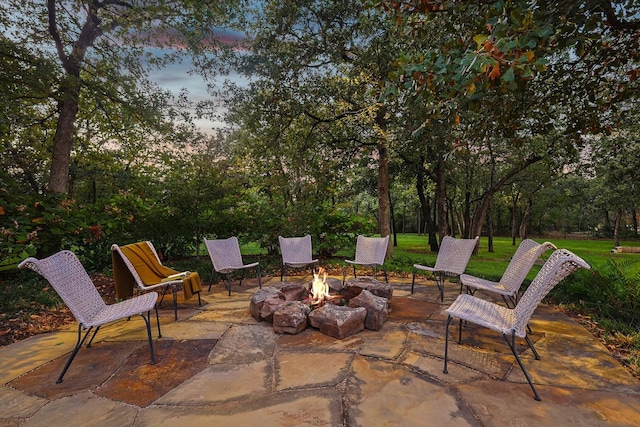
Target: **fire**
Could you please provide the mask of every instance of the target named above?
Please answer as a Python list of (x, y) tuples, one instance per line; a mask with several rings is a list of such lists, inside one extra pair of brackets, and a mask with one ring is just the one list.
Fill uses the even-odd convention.
[(322, 304), (324, 300), (330, 298), (329, 287), (326, 282), (327, 274), (324, 268), (320, 267), (317, 272), (318, 273), (314, 272), (314, 278), (312, 284), (311, 292), (312, 300), (311, 304), (314, 305)]

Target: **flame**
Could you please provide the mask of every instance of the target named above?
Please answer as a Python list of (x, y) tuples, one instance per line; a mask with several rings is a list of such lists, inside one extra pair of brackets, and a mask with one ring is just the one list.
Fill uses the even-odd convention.
[(324, 268), (320, 267), (317, 273), (315, 272), (313, 273), (314, 277), (311, 290), (312, 296), (312, 305), (321, 304), (325, 299), (330, 298), (329, 287), (326, 282), (327, 274)]

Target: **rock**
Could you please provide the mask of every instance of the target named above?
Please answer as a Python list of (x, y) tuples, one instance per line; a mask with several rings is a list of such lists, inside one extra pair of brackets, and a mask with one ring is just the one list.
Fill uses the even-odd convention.
[(273, 315), (277, 308), (281, 305), (286, 301), (278, 296), (274, 296), (266, 299), (263, 304), (260, 313), (260, 317), (264, 320), (271, 322), (273, 321)]
[(329, 287), (331, 291), (335, 292), (339, 292), (344, 286), (342, 281), (338, 279), (330, 277), (326, 279), (326, 283)]
[(349, 307), (364, 307), (367, 311), (365, 322), (365, 326), (367, 329), (377, 331), (381, 329), (388, 316), (388, 306), (387, 299), (373, 294), (367, 290), (363, 290), (358, 296), (350, 300)]
[(366, 309), (362, 307), (352, 308), (344, 306), (338, 306), (331, 304), (325, 304), (325, 305), (312, 311), (308, 317), (312, 326), (317, 328), (323, 333), (338, 339), (342, 339), (357, 333), (363, 330), (366, 316)]
[(280, 334), (284, 333), (295, 334), (302, 332), (307, 327), (308, 323), (307, 319), (310, 312), (309, 306), (299, 301), (288, 301), (283, 303), (277, 308), (273, 314), (273, 327), (275, 332)]
[[(266, 318), (270, 320), (276, 307), (286, 301), (286, 296), (278, 289), (271, 287), (261, 289), (255, 293), (250, 302), (250, 310), (251, 314), (256, 320), (261, 321)], [(264, 311), (264, 316), (263, 313), (263, 309), (266, 303), (267, 308)]]
[(281, 291), (285, 296), (287, 301), (301, 301), (309, 297), (309, 289), (305, 284), (297, 282), (279, 282), (269, 287), (275, 288)]
[(366, 277), (353, 278), (348, 281), (345, 286), (339, 293), (350, 300), (358, 296), (365, 289), (373, 294), (387, 299), (389, 306), (391, 302), (393, 291), (393, 287), (391, 284), (380, 282), (373, 278), (364, 276)]

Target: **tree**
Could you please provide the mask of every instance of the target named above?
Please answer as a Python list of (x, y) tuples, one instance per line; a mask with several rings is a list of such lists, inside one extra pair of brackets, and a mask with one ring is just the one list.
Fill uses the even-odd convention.
[[(9, 39), (33, 52), (34, 56), (58, 65), (52, 72), (56, 77), (50, 95), (56, 106), (56, 121), (52, 144), (48, 189), (55, 193), (64, 193), (67, 189), (71, 154), (77, 143), (79, 127), (78, 116), (82, 106), (90, 104), (109, 116), (109, 106), (120, 105), (124, 113), (139, 124), (157, 124), (159, 109), (153, 108), (155, 100), (166, 106), (166, 96), (157, 91), (150, 101), (143, 90), (151, 88), (146, 82), (150, 67), (161, 66), (180, 57), (179, 47), (190, 48), (197, 56), (205, 51), (210, 55), (222, 47), (222, 43), (214, 36), (214, 28), (232, 17), (234, 7), (241, 7), (239, 2), (182, 0), (166, 2), (125, 2), (113, 0), (88, 0), (68, 2), (57, 0), (8, 0), (0, 5), (2, 16), (12, 16), (12, 22), (3, 22), (3, 31)], [(111, 124), (120, 123), (116, 117), (112, 117)]]
[[(300, 2), (265, 2), (253, 16), (252, 25), (247, 31), (252, 39), (250, 56), (244, 56), (244, 69), (258, 80), (248, 89), (253, 95), (250, 103), (262, 117), (262, 124), (268, 126), (268, 138), (274, 138), (269, 143), (278, 147), (285, 140), (289, 149), (278, 154), (295, 156), (296, 147), (309, 147), (332, 158), (353, 159), (367, 154), (369, 159), (377, 162), (378, 182), (377, 187), (379, 232), (384, 236), (390, 233), (389, 177), (388, 173), (389, 151), (389, 123), (393, 114), (388, 106), (378, 101), (388, 71), (392, 41), (387, 25), (376, 10), (363, 8), (361, 1), (338, 2), (304, 1)], [(257, 139), (264, 141), (265, 128), (254, 129), (263, 135), (255, 135)], [(347, 160), (342, 167), (346, 170), (352, 168)], [(298, 142), (287, 140), (297, 133)]]

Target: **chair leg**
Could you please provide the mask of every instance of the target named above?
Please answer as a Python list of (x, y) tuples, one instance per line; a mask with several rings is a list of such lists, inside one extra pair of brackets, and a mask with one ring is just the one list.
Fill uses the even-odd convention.
[(343, 282), (342, 280), (343, 287), (344, 287), (346, 279), (346, 274), (347, 274), (346, 272), (348, 267), (345, 265), (343, 269)]
[(151, 361), (152, 366), (156, 363), (155, 358), (152, 339), (151, 333), (150, 318), (150, 311), (149, 313), (148, 311), (146, 316), (142, 313), (140, 314), (143, 319), (144, 319), (146, 326), (147, 333), (149, 345)]
[(82, 347), (89, 334), (93, 328), (93, 327), (88, 328), (88, 329), (82, 338), (82, 327), (80, 323), (78, 326), (78, 336), (76, 344), (66, 363), (57, 380), (56, 381), (56, 385), (62, 382), (64, 376), (81, 347)]
[(177, 291), (174, 286), (173, 289), (173, 293), (172, 291), (174, 310), (174, 316), (176, 321), (178, 320), (178, 316), (177, 312), (178, 308), (177, 303)]
[(413, 271), (412, 277), (411, 294), (415, 293), (414, 292), (415, 279), (417, 270), (415, 268)]
[(212, 268), (211, 282), (209, 286), (208, 291), (209, 293), (211, 290), (212, 284), (215, 282), (216, 274), (215, 270), (216, 269)]
[(202, 306), (201, 299), (200, 291), (198, 291), (197, 294), (198, 298), (198, 302), (199, 306)]
[(231, 279), (230, 274), (228, 274), (226, 275), (227, 279), (227, 283), (228, 295), (231, 296)]
[(445, 334), (445, 343), (444, 362), (444, 366), (443, 373), (448, 374), (447, 364), (448, 358), (448, 353), (449, 331), (449, 327), (451, 322), (453, 318), (449, 315), (446, 323)]
[(436, 274), (436, 284), (439, 290), (440, 290), (441, 302), (445, 301), (444, 300), (444, 275), (437, 273)]
[(388, 283), (388, 275), (385, 267), (383, 266), (382, 266), (385, 279), (385, 282)]
[(256, 265), (257, 277), (259, 285), (259, 289), (262, 289), (261, 276), (261, 272), (259, 264), (257, 267)]
[(158, 338), (162, 338), (160, 324), (158, 310), (158, 306), (156, 303), (155, 308), (156, 317), (158, 333)]
[(525, 339), (529, 347), (532, 351), (536, 360), (540, 360), (541, 359), (535, 348), (528, 335), (525, 335)]
[(98, 326), (94, 331), (86, 347), (89, 348), (90, 348), (93, 341), (96, 335), (100, 329), (101, 326)]
[(281, 283), (283, 280), (283, 278), (285, 274), (286, 266), (285, 264), (282, 264), (281, 269)]
[(504, 338), (511, 350), (516, 360), (524, 374), (534, 394), (534, 399), (538, 401), (542, 401), (535, 387), (534, 386), (530, 375), (524, 366), (520, 358), (517, 353), (515, 346), (515, 335), (513, 332), (510, 339), (507, 335), (503, 334)]

